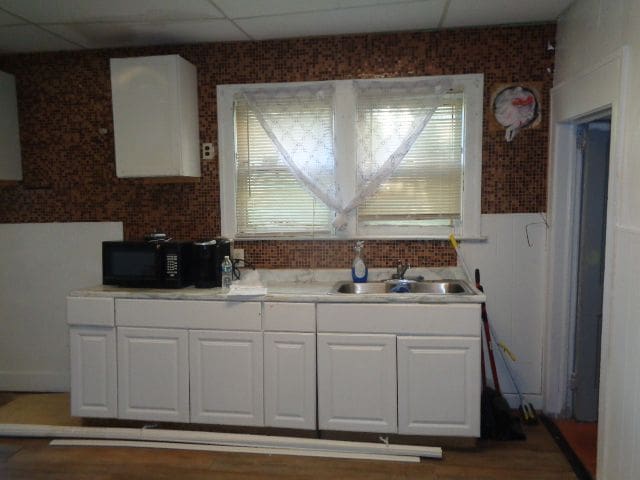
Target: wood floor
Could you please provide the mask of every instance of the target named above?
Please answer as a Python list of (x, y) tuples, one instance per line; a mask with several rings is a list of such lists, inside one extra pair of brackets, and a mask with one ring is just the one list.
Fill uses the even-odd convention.
[(424, 460), (419, 464), (402, 464), (383, 462), (258, 455), (122, 448), (74, 447), (51, 447), (45, 439), (16, 439), (0, 438), (0, 478), (10, 480), (67, 479), (71, 480), (160, 479), (194, 480), (199, 479), (318, 479), (322, 478), (375, 480), (380, 479), (458, 479), (509, 480), (576, 479), (571, 468), (543, 426), (527, 427), (528, 440), (524, 442), (487, 442), (474, 449), (444, 449), (444, 460)]
[(165, 479), (191, 480), (200, 479), (232, 480), (243, 479), (322, 479), (326, 478), (351, 480), (404, 479), (432, 479), (445, 480), (466, 479), (489, 480), (538, 480), (575, 479), (572, 469), (544, 426), (525, 426), (528, 439), (524, 442), (482, 442), (475, 448), (461, 448), (445, 447), (443, 460), (424, 460), (419, 464), (281, 456), (106, 447), (49, 447), (47, 439), (0, 438), (0, 480), (45, 480), (62, 479), (68, 480)]
[(590, 474), (592, 478), (595, 478), (597, 462), (597, 422), (580, 422), (573, 420), (555, 420), (554, 423), (562, 434), (566, 442)]

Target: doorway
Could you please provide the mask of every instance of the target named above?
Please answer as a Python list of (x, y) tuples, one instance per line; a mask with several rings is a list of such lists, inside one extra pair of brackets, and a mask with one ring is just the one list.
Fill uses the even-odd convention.
[(577, 142), (580, 178), (579, 198), (577, 202), (579, 225), (578, 229), (576, 269), (575, 343), (571, 386), (572, 392), (572, 415), (574, 419), (583, 422), (596, 422), (598, 418), (599, 378), (601, 345), (606, 233), (610, 139), (611, 125), (610, 119), (606, 118), (582, 124), (577, 127)]
[(607, 215), (611, 121), (607, 116), (576, 125), (576, 185), (574, 201), (575, 209), (574, 214), (575, 226), (573, 274), (574, 280), (573, 350), (571, 374), (568, 396), (569, 418), (555, 421), (557, 428), (581, 465), (584, 478), (596, 478), (597, 439), (603, 307)]

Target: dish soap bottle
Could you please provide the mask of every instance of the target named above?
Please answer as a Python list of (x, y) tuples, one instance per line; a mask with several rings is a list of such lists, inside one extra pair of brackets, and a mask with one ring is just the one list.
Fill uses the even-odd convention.
[(368, 273), (368, 269), (363, 258), (362, 254), (362, 250), (364, 245), (364, 241), (357, 241), (354, 249), (356, 253), (355, 257), (352, 264), (352, 270), (351, 268), (352, 278), (354, 283), (363, 283), (367, 282)]
[(229, 256), (225, 256), (223, 261), (221, 265), (221, 283), (223, 288), (230, 288), (232, 281), (232, 272), (233, 268), (232, 263)]

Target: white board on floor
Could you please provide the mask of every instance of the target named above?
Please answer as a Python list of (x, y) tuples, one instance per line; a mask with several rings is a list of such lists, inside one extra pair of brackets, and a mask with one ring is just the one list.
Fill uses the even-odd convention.
[(276, 448), (256, 447), (209, 445), (168, 442), (133, 441), (125, 440), (86, 440), (82, 439), (66, 440), (55, 439), (50, 442), (51, 446), (111, 447), (187, 450), (229, 453), (240, 453), (276, 455), (301, 456), (331, 458), (385, 461), (412, 463), (420, 463), (420, 457), (380, 454), (368, 454), (322, 450), (286, 448)]
[(101, 255), (101, 241), (106, 240), (121, 240), (123, 235), (122, 222), (75, 222), (71, 223), (0, 224), (0, 390), (15, 391), (69, 391), (69, 342), (66, 321), (66, 296), (71, 290), (100, 284), (102, 272)]

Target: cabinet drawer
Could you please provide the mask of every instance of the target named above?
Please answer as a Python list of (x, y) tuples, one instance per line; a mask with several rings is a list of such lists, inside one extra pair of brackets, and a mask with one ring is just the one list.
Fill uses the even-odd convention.
[(281, 331), (304, 332), (316, 332), (315, 308), (315, 304), (295, 303), (265, 302), (263, 305), (263, 323), (265, 331)]
[(114, 302), (113, 298), (99, 297), (67, 297), (67, 324), (72, 325), (105, 326), (114, 326)]
[(364, 333), (421, 334), (435, 336), (445, 335), (480, 336), (480, 304), (407, 305), (375, 304), (318, 304), (317, 313), (318, 332), (347, 333)]
[(188, 301), (178, 300), (149, 300), (117, 299), (116, 304), (116, 325), (121, 326), (156, 327), (195, 329), (255, 330), (261, 330), (261, 306), (259, 302)]

